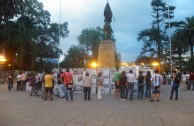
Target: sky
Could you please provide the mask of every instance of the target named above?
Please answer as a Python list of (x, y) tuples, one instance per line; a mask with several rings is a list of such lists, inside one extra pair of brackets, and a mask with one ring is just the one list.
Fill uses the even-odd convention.
[[(139, 55), (141, 51), (142, 45), (143, 43), (137, 41), (138, 33), (143, 30), (151, 28), (151, 22), (153, 21), (152, 14), (151, 4), (151, 0), (108, 0), (109, 4), (113, 14), (114, 18), (111, 23), (112, 28), (114, 33), (113, 33), (116, 40), (116, 44), (117, 52), (121, 54), (121, 62), (134, 62)], [(67, 52), (72, 45), (78, 45), (79, 43), (77, 39), (83, 29), (92, 28), (99, 26), (103, 28), (104, 24), (104, 14), (103, 16), (105, 6), (107, 2), (107, 0), (37, 0), (43, 3), (44, 9), (49, 11), (51, 15), (51, 21), (59, 23), (68, 22), (68, 29), (70, 32), (68, 37), (60, 40), (60, 47), (63, 51), (63, 53), (67, 53)], [(164, 0), (166, 3), (176, 7), (174, 13), (175, 17), (169, 21), (178, 21), (185, 20), (186, 17), (194, 16), (193, 0)], [(60, 2), (61, 4), (61, 14), (60, 11)], [(64, 59), (62, 55), (60, 59)], [(169, 30), (169, 34), (173, 34), (170, 32)]]

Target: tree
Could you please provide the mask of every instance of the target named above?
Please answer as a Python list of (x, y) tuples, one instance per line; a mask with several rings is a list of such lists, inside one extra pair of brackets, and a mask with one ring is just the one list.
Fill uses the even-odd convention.
[[(2, 25), (3, 29), (0, 32), (1, 43), (1, 47), (5, 48), (7, 57), (11, 58), (8, 61), (13, 62), (17, 61), (17, 63), (20, 67), (21, 71), (23, 69), (33, 69), (36, 63), (37, 58), (58, 58), (58, 54), (63, 52), (62, 51), (58, 46), (59, 44), (59, 37), (63, 37), (67, 37), (69, 32), (67, 29), (68, 23), (66, 22), (62, 23), (64, 24), (51, 23), (50, 18), (50, 14), (49, 12), (44, 10), (43, 8), (43, 4), (39, 2), (36, 0), (25, 0), (24, 3), (23, 12), (14, 20), (7, 20), (4, 25)], [(59, 24), (61, 27), (60, 36), (59, 35)], [(41, 62), (42, 60), (38, 61)]]
[(166, 61), (165, 59), (167, 54), (168, 53), (166, 53), (169, 46), (168, 40), (168, 36), (166, 34), (167, 27), (165, 27), (169, 24), (165, 22), (165, 19), (169, 18), (173, 18), (173, 15), (175, 7), (173, 6), (169, 6), (169, 17), (168, 14), (168, 7), (165, 2), (162, 1), (164, 0), (152, 0), (151, 4), (153, 12), (153, 14), (152, 16), (154, 19), (152, 23), (152, 27), (150, 29), (146, 29), (139, 32), (138, 37), (138, 41), (143, 41), (144, 43), (144, 45), (142, 49), (141, 55), (147, 52), (149, 52), (151, 56), (155, 56), (155, 54), (157, 54), (157, 58), (161, 60)]
[(184, 41), (185, 41), (189, 44), (190, 48), (191, 58), (193, 57), (193, 51), (194, 37), (194, 16), (190, 17), (187, 17), (185, 22), (183, 24), (180, 29), (176, 30), (178, 31), (182, 31), (181, 32), (183, 35), (185, 39)]
[(0, 3), (0, 26), (3, 22), (4, 24), (8, 19), (12, 19), (14, 16), (18, 16), (17, 15), (22, 13), (24, 5), (23, 6), (24, 2), (23, 0), (1, 0)]
[(182, 64), (184, 59), (180, 56), (183, 56), (181, 55), (187, 52), (188, 50), (188, 44), (184, 42), (184, 37), (181, 31), (177, 31), (177, 33), (176, 31), (172, 37), (172, 46), (171, 44), (172, 48), (172, 54), (178, 54), (178, 63), (176, 63), (176, 57), (173, 57), (174, 64), (178, 64), (180, 69), (180, 72), (182, 72)]
[(81, 34), (82, 35), (78, 36), (79, 45), (80, 45), (87, 50), (87, 55), (88, 53), (87, 59), (89, 59), (91, 57), (97, 61), (98, 55), (98, 49), (100, 42), (103, 38), (103, 29), (99, 27), (95, 27), (97, 28), (91, 28), (82, 30)]
[(85, 65), (85, 60), (87, 55), (86, 51), (83, 47), (79, 46), (73, 46), (69, 48), (68, 53), (64, 60), (60, 63), (60, 66), (63, 67), (76, 68), (85, 67), (86, 63)]

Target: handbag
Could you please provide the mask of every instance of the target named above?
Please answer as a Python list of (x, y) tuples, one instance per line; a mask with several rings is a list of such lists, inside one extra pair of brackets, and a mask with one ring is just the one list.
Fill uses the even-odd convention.
[[(73, 87), (73, 83), (67, 83), (67, 90), (68, 89), (72, 89)], [(67, 82), (66, 77), (64, 72), (64, 78), (66, 81)]]
[(120, 81), (118, 81), (117, 83), (118, 87), (120, 85)]
[(70, 83), (67, 83), (67, 87), (68, 89), (72, 89), (73, 87), (74, 86)]

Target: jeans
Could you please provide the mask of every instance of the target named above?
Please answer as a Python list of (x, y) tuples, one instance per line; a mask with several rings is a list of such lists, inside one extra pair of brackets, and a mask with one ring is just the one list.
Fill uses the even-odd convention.
[(126, 91), (125, 98), (127, 99), (129, 91), (130, 89), (130, 97), (131, 101), (133, 98), (134, 86), (134, 82), (129, 82), (128, 85), (128, 87)]
[(121, 89), (120, 98), (122, 99), (126, 99), (126, 92), (127, 88), (126, 85), (121, 85)]
[(194, 89), (194, 80), (189, 80), (188, 87), (186, 88), (190, 89), (192, 84), (193, 87), (193, 91)]
[(143, 84), (138, 84), (138, 99), (141, 98), (142, 99), (143, 98), (144, 86)]
[(65, 84), (60, 84), (59, 87), (59, 97), (64, 97), (65, 96), (66, 88), (64, 85)]
[(21, 81), (17, 81), (17, 90), (21, 90)]
[(92, 87), (84, 87), (84, 100), (88, 100), (86, 99), (90, 100), (91, 88)]
[(151, 95), (151, 85), (150, 84), (146, 84), (146, 88), (145, 97), (149, 97), (150, 99)]
[(176, 85), (173, 85), (171, 89), (171, 94), (170, 99), (174, 98), (173, 97), (174, 92), (175, 90), (175, 98), (177, 101), (178, 97), (178, 87), (180, 86)]
[(21, 80), (21, 90), (24, 91), (25, 91), (26, 81), (27, 80)]
[(65, 94), (67, 102), (68, 100), (68, 91), (69, 93), (71, 100), (73, 100), (73, 92), (72, 88), (67, 88), (66, 86), (66, 91)]

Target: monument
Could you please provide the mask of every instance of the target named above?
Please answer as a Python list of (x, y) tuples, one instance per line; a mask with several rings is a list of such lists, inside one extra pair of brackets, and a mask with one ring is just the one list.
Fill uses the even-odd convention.
[(107, 3), (104, 10), (104, 16), (105, 18), (104, 23), (105, 21), (104, 28), (104, 40), (102, 40), (99, 46), (98, 55), (98, 67), (105, 68), (115, 68), (116, 66), (116, 48), (114, 43), (112, 39), (110, 38), (112, 38), (112, 34), (113, 32), (112, 28), (110, 24), (112, 21), (112, 12), (110, 8), (108, 1)]

